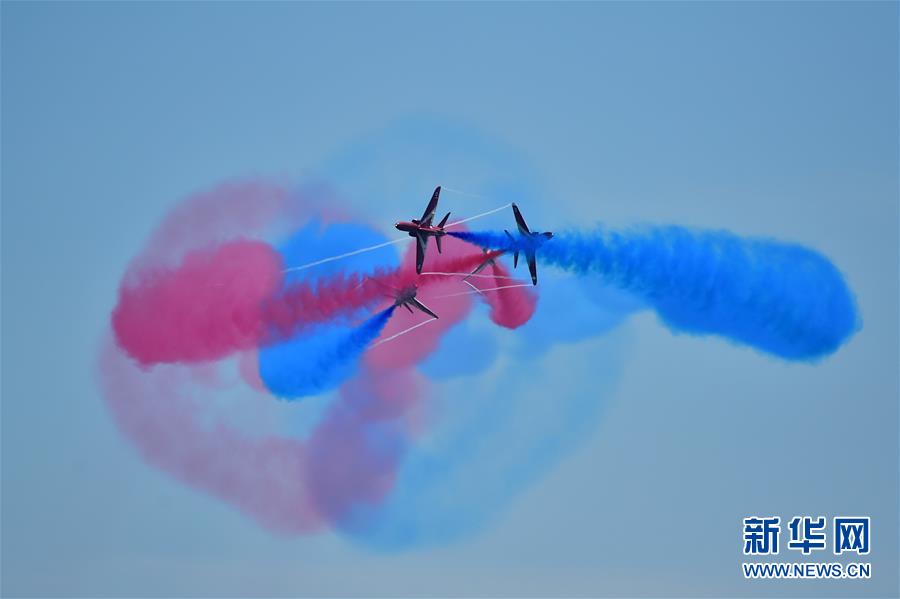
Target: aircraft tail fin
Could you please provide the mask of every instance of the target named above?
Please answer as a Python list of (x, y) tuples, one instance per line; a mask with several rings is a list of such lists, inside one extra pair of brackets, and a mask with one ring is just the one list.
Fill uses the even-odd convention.
[(434, 237), (435, 242), (438, 253), (442, 253), (441, 236), (440, 237), (439, 235)]
[(446, 224), (448, 220), (451, 213), (449, 212), (448, 212), (439, 223), (438, 226), (439, 228), (443, 228)]
[(517, 205), (513, 202), (512, 207), (513, 211), (518, 230), (522, 234), (530, 234), (530, 231)]

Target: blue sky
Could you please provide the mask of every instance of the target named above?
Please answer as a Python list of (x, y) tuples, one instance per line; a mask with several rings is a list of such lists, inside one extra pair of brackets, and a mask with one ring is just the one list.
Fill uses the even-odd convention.
[[(898, 591), (898, 292), (897, 3), (825, 3), (320, 4), (310, 3), (2, 3), (2, 435), (3, 595), (443, 595), (892, 595)], [(511, 194), (527, 199), (529, 221), (557, 229), (582, 223), (675, 223), (806, 243), (831, 257), (856, 292), (865, 327), (843, 350), (815, 365), (789, 364), (719, 340), (674, 335), (645, 311), (608, 335), (568, 344), (537, 358), (543, 371), (568, 378), (570, 396), (603, 402), (591, 429), (574, 447), (463, 540), (404, 553), (374, 551), (337, 536), (291, 539), (273, 536), (221, 503), (186, 488), (145, 465), (115, 429), (100, 399), (92, 364), (126, 263), (163, 215), (184, 195), (226, 179), (261, 175), (301, 179), (326, 176), (372, 220), (417, 211), (433, 185), (489, 191), (499, 202), (454, 198), (460, 213), (492, 208)], [(739, 577), (741, 517), (758, 513), (873, 516), (873, 580), (866, 583), (747, 584)], [(474, 383), (459, 378), (442, 383), (440, 393), (462, 393)], [(516, 357), (515, 337), (493, 332), (501, 349)], [(535, 407), (543, 390), (532, 385), (522, 396)], [(595, 384), (598, 366), (615, 375)]]

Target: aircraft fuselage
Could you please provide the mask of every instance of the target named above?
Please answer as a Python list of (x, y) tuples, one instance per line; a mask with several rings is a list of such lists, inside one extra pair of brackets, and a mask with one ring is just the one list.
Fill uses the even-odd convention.
[(417, 286), (412, 285), (400, 289), (395, 296), (395, 301), (394, 305), (398, 307), (404, 307), (411, 313), (416, 309), (426, 314), (435, 319), (439, 316), (417, 299)]
[(401, 231), (405, 232), (414, 237), (419, 232), (427, 235), (438, 236), (446, 235), (446, 231), (442, 227), (436, 226), (425, 226), (414, 222), (404, 221), (395, 223), (395, 228)]
[(397, 294), (395, 298), (395, 302), (399, 305), (407, 302), (412, 299), (416, 297), (417, 293), (417, 286), (409, 286), (400, 290)]

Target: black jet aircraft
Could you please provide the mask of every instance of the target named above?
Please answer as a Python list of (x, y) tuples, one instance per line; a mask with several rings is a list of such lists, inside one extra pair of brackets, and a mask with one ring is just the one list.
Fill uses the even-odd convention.
[(430, 316), (435, 319), (439, 319), (438, 315), (431, 310), (416, 298), (417, 292), (417, 286), (413, 284), (396, 292), (394, 305), (398, 307), (403, 306), (413, 314), (413, 307)]
[(417, 286), (413, 284), (399, 289), (370, 277), (366, 277), (361, 284), (370, 281), (375, 283), (390, 293), (394, 300), (394, 306), (397, 307), (403, 306), (412, 313), (414, 307), (435, 319), (439, 316), (417, 299)]
[(437, 186), (421, 218), (408, 221), (402, 221), (395, 223), (395, 228), (415, 238), (417, 243), (416, 252), (416, 273), (421, 273), (427, 248), (428, 237), (434, 237), (438, 252), (441, 253), (441, 237), (446, 234), (444, 227), (450, 215), (449, 211), (436, 226), (432, 225), (439, 199), (441, 187)]
[[(536, 249), (544, 242), (539, 237), (549, 239), (553, 237), (553, 232), (531, 232), (528, 227), (517, 205), (513, 203), (512, 208), (520, 236), (527, 238), (527, 242), (521, 250), (525, 255), (533, 284), (537, 285), (537, 276), (535, 254)], [(514, 252), (514, 269), (517, 265), (520, 249), (515, 249)], [(510, 240), (515, 244), (515, 240), (509, 231), (505, 231)]]

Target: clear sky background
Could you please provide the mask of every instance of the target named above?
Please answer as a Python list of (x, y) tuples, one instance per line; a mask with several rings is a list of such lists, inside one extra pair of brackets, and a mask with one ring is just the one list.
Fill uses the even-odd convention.
[[(898, 12), (897, 3), (594, 3), (588, 4), (2, 3), (2, 591), (5, 596), (524, 595), (897, 596), (898, 524)], [(463, 189), (485, 165), (513, 164), (541, 190), (528, 218), (549, 228), (576, 223), (675, 223), (802, 242), (823, 252), (845, 273), (858, 298), (865, 328), (836, 354), (814, 365), (786, 363), (722, 341), (675, 336), (647, 312), (632, 318), (610, 338), (576, 344), (546, 359), (544, 369), (573, 367), (573, 393), (596, 394), (591, 365), (622, 360), (613, 390), (605, 389), (603, 417), (588, 439), (475, 533), (455, 543), (400, 553), (375, 552), (333, 535), (295, 539), (273, 536), (228, 507), (146, 466), (115, 428), (100, 398), (93, 363), (125, 265), (163, 215), (185, 194), (237, 176), (332, 177), (373, 220), (409, 217), (436, 182)], [(819, 515), (872, 515), (874, 579), (866, 582), (748, 583), (741, 578), (740, 518), (754, 514)], [(463, 130), (474, 155), (487, 156), (500, 147), (503, 158), (479, 163), (455, 146), (452, 165), (422, 158), (416, 143), (431, 149)], [(354, 153), (368, 154), (369, 175), (350, 181)], [(504, 199), (460, 209), (492, 208)]]

